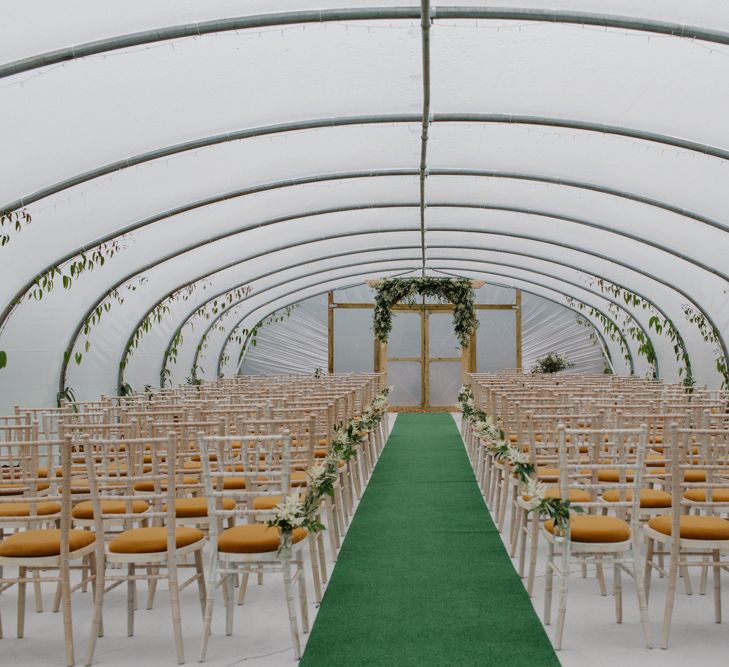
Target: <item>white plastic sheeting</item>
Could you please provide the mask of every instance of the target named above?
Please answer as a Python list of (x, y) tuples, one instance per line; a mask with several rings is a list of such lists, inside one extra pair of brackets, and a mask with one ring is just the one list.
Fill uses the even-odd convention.
[[(0, 23), (0, 140), (7, 159), (0, 162), (0, 209), (24, 207), (34, 220), (0, 250), (0, 349), (8, 353), (8, 367), (0, 371), (0, 413), (16, 402), (49, 404), (63, 379), (82, 399), (115, 390), (125, 349), (139, 322), (160, 302), (193, 281), (197, 287), (189, 301), (177, 300), (129, 358), (123, 378), (137, 388), (157, 382), (174, 332), (184, 332), (171, 380), (183, 381), (196, 359), (207, 377), (238, 370), (234, 360), (216, 362), (232, 333), (293, 302), (336, 285), (416, 269), (421, 251), (419, 178), (424, 81), (420, 4), (379, 1), (221, 0), (111, 3), (82, 0), (64, 2), (7, 0)], [(477, 0), (430, 2), (430, 119), (424, 204), (426, 272), (449, 272), (531, 290), (563, 304), (567, 296), (604, 311), (611, 300), (593, 285), (599, 277), (638, 293), (674, 322), (690, 355), (696, 380), (718, 387), (713, 348), (682, 315), (685, 303), (703, 312), (729, 341), (727, 176), (729, 144), (725, 115), (729, 69), (729, 7), (709, 0), (564, 0), (504, 1), (497, 9)], [(11, 307), (42, 270), (102, 241), (116, 241), (122, 250), (72, 286)], [(192, 315), (196, 308), (244, 284), (252, 293), (214, 328)], [(85, 318), (117, 285), (124, 297), (88, 336), (77, 335)], [(662, 378), (679, 379), (671, 341), (650, 331)], [(647, 332), (651, 312), (621, 303), (621, 309)], [(607, 341), (617, 373), (630, 370), (613, 341)], [(648, 371), (634, 341), (628, 340), (635, 373)], [(64, 372), (64, 354), (84, 354)]]
[[(242, 374), (313, 373), (318, 368), (327, 370), (327, 297), (321, 295), (297, 303), (289, 316), (261, 327), (255, 347), (249, 347), (240, 368)], [(522, 292), (522, 343), (523, 367), (528, 370), (534, 366), (537, 358), (552, 352), (564, 353), (575, 366), (570, 372), (583, 373), (602, 373), (607, 365), (599, 335), (594, 328), (580, 324), (574, 311), (560, 304), (528, 292)], [(334, 322), (334, 359), (336, 372), (373, 371), (372, 309), (334, 309), (343, 316)], [(515, 367), (515, 311), (478, 310), (479, 325), (477, 332), (477, 360), (479, 372), (490, 372)], [(408, 313), (395, 313), (392, 339), (387, 351), (390, 356), (420, 356), (420, 318), (413, 316), (408, 322)], [(401, 405), (420, 402), (420, 375), (414, 376), (406, 362), (388, 364), (392, 383), (399, 377)], [(459, 352), (453, 345), (452, 329), (431, 323), (432, 356), (456, 356)], [(490, 284), (478, 290), (478, 303), (514, 303), (514, 290)], [(335, 301), (343, 303), (372, 303), (372, 290), (364, 284), (335, 292)], [(435, 398), (449, 396), (455, 386), (448, 375), (435, 388)], [(456, 364), (457, 376), (460, 383), (460, 364)], [(448, 369), (444, 366), (436, 371), (448, 373)]]

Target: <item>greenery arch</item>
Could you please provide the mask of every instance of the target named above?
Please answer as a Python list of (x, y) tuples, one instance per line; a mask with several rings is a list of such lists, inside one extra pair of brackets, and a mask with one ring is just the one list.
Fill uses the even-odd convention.
[(471, 336), (479, 326), (474, 309), (475, 295), (471, 281), (465, 278), (441, 278), (422, 277), (418, 278), (392, 278), (384, 279), (375, 286), (376, 291), (373, 324), (374, 333), (377, 339), (385, 344), (392, 329), (392, 320), (391, 307), (401, 301), (408, 301), (412, 303), (415, 294), (437, 299), (443, 303), (452, 303), (454, 307), (453, 323), (455, 335), (464, 348), (468, 345)]

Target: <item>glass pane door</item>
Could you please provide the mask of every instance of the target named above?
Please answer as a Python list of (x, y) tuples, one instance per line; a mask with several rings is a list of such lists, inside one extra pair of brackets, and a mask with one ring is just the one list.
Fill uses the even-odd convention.
[(461, 357), (462, 349), (453, 331), (453, 314), (449, 311), (430, 311), (426, 314), (428, 326), (427, 332), (428, 344), (427, 348), (428, 386), (428, 407), (440, 407), (453, 406), (457, 404), (457, 396), (461, 381), (462, 362)]
[(387, 363), (388, 377), (388, 383), (394, 386), (390, 399), (393, 406), (414, 407), (423, 407), (422, 356), (423, 330), (422, 313), (418, 311), (400, 311), (393, 313), (393, 327), (388, 340), (388, 359)]

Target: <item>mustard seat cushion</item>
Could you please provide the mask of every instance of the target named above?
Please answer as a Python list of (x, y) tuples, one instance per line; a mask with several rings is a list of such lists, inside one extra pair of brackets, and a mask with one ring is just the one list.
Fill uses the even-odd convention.
[[(218, 541), (219, 552), (228, 553), (266, 553), (275, 551), (279, 548), (280, 540), (280, 532), (278, 528), (270, 527), (265, 524), (246, 524), (227, 529), (220, 534)], [(303, 529), (295, 529), (292, 534), (292, 543), (297, 543), (306, 537), (307, 531)]]
[[(604, 468), (602, 469), (598, 469), (597, 474), (598, 481), (603, 482), (609, 482), (618, 483), (620, 480), (620, 469)], [(632, 482), (633, 480), (634, 470), (623, 470), (625, 476), (624, 478), (625, 482)]]
[(539, 466), (537, 469), (537, 475), (540, 480), (555, 480), (555, 481), (559, 479), (560, 472), (559, 468), (555, 467), (543, 466)]
[[(729, 521), (718, 517), (687, 515), (681, 515), (680, 520), (680, 538), (684, 539), (705, 540), (729, 540)], [(672, 518), (670, 514), (651, 518), (648, 524), (653, 530), (670, 536), (672, 532)]]
[(684, 475), (684, 481), (692, 483), (701, 482), (706, 482), (706, 471), (701, 469), (686, 469), (683, 471)]
[[(569, 501), (574, 503), (581, 502), (591, 502), (591, 496), (589, 492), (579, 489), (568, 489), (568, 493)], [(546, 489), (544, 496), (548, 499), (561, 498), (560, 490), (557, 486)], [(522, 497), (525, 501), (529, 501), (531, 497), (527, 495), (523, 495)]]
[(309, 479), (307, 473), (304, 471), (293, 471), (290, 476), (290, 482), (292, 486), (304, 486), (308, 483)]
[[(640, 498), (640, 508), (668, 508), (672, 506), (672, 496), (669, 492), (653, 489), (641, 489), (639, 498)], [(609, 490), (603, 493), (602, 498), (605, 502), (620, 502), (620, 490)], [(628, 502), (631, 502), (633, 498), (633, 493), (631, 489), (627, 489), (625, 493), (625, 497)]]
[[(109, 551), (116, 553), (136, 554), (149, 553), (167, 552), (167, 529), (163, 527), (144, 527), (125, 531), (111, 541), (109, 545)], [(175, 530), (176, 548), (182, 548), (204, 539), (204, 533), (197, 528), (185, 527), (177, 527)]]
[[(155, 487), (155, 480), (140, 480), (134, 484), (133, 489), (136, 491), (154, 493)], [(183, 479), (183, 485), (199, 485), (200, 481), (197, 476), (185, 476)], [(167, 485), (165, 481), (161, 480), (159, 481), (161, 493), (167, 491)]]
[[(684, 493), (684, 499), (696, 502), (707, 502), (707, 489), (690, 489)], [(718, 488), (712, 490), (712, 502), (729, 502), (729, 488)]]
[[(102, 514), (122, 514), (126, 513), (126, 502), (122, 500), (100, 500)], [(94, 518), (93, 507), (92, 501), (85, 501), (78, 504), (73, 508), (72, 513), (73, 518), (85, 520), (89, 520)], [(132, 513), (143, 513), (149, 509), (149, 504), (143, 500), (133, 500), (130, 504)]]
[[(630, 526), (624, 521), (613, 517), (598, 515), (577, 515), (570, 518), (570, 533), (572, 542), (591, 543), (613, 543), (626, 541), (630, 539)], [(547, 531), (554, 534), (554, 520), (549, 520), (543, 525)]]
[(318, 446), (322, 448), (324, 448), (328, 447), (328, 442), (326, 438), (323, 438), (318, 441)]
[[(0, 495), (21, 495), (31, 486), (27, 484), (20, 484), (16, 482), (14, 483), (6, 483), (0, 484)], [(34, 485), (38, 492), (47, 490), (51, 485), (47, 483), (40, 482)]]
[[(22, 502), (18, 503), (14, 502), (12, 503), (0, 503), (0, 516), (5, 517), (25, 517), (30, 516), (30, 511), (31, 507), (30, 503)], [(54, 502), (38, 502), (35, 509), (38, 516), (43, 516), (55, 514), (61, 512), (61, 504)]]
[[(0, 542), (0, 556), (15, 558), (32, 558), (56, 556), (60, 555), (61, 545), (61, 532), (57, 529), (39, 529), (19, 532), (8, 537)], [(78, 530), (69, 530), (69, 551), (73, 552), (88, 546), (96, 540), (93, 532)]]
[[(208, 502), (206, 497), (195, 497), (193, 498), (178, 498), (175, 503), (175, 513), (178, 518), (208, 517)], [(231, 510), (235, 509), (236, 505), (235, 501), (230, 498), (223, 498), (221, 504), (222, 510)]]
[[(273, 510), (282, 500), (282, 495), (273, 495), (271, 496), (259, 496), (254, 499), (252, 505), (253, 509), (258, 510)], [(303, 500), (304, 498), (304, 493), (298, 495)]]
[(317, 458), (325, 458), (329, 454), (329, 450), (326, 448), (316, 448), (314, 452), (314, 456)]

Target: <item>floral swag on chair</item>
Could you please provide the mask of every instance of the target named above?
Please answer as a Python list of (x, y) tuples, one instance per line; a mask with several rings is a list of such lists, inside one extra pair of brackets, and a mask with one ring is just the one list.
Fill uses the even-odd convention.
[(303, 528), (312, 533), (319, 532), (325, 528), (317, 518), (322, 499), (325, 495), (334, 496), (334, 484), (337, 478), (339, 465), (357, 456), (357, 446), (364, 442), (369, 433), (378, 426), (388, 412), (390, 387), (385, 387), (374, 398), (371, 404), (363, 409), (361, 415), (350, 420), (346, 426), (341, 422), (333, 427), (331, 450), (321, 464), (310, 467), (307, 471), (309, 479), (306, 493), (303, 497), (297, 492), (286, 496), (274, 509), (274, 515), (267, 525), (280, 528), (281, 536), (279, 554), (285, 557), (290, 555), (293, 531), (297, 528)]
[(553, 520), (557, 531), (564, 535), (569, 527), (570, 512), (582, 513), (583, 509), (559, 498), (546, 497), (547, 486), (538, 480), (534, 466), (529, 460), (528, 454), (521, 449), (506, 442), (504, 433), (486, 413), (475, 407), (473, 392), (469, 385), (463, 385), (459, 392), (458, 399), (465, 417), (469, 422), (474, 433), (486, 443), (486, 448), (495, 459), (509, 464), (513, 473), (523, 485), (523, 494), (529, 498), (530, 510)]

